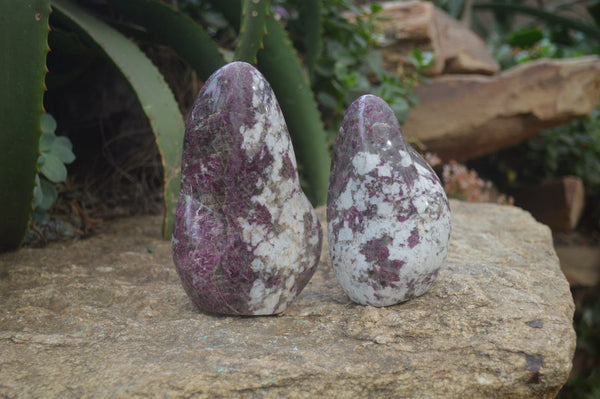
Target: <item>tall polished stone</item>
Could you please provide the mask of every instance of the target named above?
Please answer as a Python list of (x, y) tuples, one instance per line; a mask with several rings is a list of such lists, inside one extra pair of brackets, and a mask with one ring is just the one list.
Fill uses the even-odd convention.
[(314, 210), (300, 187), (295, 157), (286, 124), (274, 94), (266, 79), (249, 63), (235, 62), (222, 67), (209, 78), (198, 95), (187, 123), (183, 152), (181, 188), (173, 235), (173, 258), (184, 288), (195, 304), (204, 311), (223, 314), (256, 315), (276, 314), (283, 311), (304, 287), (313, 275), (319, 259), (322, 237), (320, 225)]

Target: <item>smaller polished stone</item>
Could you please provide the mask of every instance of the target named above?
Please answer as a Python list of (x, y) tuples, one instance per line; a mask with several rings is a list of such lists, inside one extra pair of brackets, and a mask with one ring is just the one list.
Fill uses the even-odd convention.
[(327, 208), (329, 248), (335, 274), (347, 295), (356, 303), (380, 307), (393, 305), (424, 294), (433, 284), (446, 257), (450, 235), (450, 210), (447, 198), (439, 179), (427, 162), (404, 139), (394, 112), (384, 100), (372, 95), (365, 95), (356, 100), (346, 111), (336, 141), (333, 154)]
[(295, 156), (284, 118), (270, 85), (257, 69), (247, 63), (233, 62), (216, 71), (207, 81), (199, 93), (187, 122), (182, 159), (181, 186), (172, 241), (174, 262), (185, 291), (199, 308), (210, 313), (241, 315), (267, 315), (281, 313), (304, 288), (314, 273), (320, 256), (322, 233), (316, 213), (300, 187)]

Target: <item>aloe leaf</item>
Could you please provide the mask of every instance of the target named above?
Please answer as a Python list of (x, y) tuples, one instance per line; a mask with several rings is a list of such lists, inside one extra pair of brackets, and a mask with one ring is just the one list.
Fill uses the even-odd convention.
[(202, 80), (206, 80), (212, 73), (225, 64), (225, 60), (219, 51), (217, 46), (208, 34), (195, 21), (164, 3), (157, 0), (109, 0), (114, 10), (127, 17), (144, 28), (153, 40), (169, 46), (191, 65)]
[[(289, 129), (296, 156), (303, 168), (303, 178), (309, 184), (306, 188), (307, 194), (313, 205), (320, 205), (325, 203), (327, 194), (330, 162), (326, 134), (317, 105), (304, 72), (299, 58), (283, 26), (273, 18), (268, 18), (267, 23), (267, 33), (263, 39), (264, 47), (258, 54), (258, 68), (265, 76), (271, 85), (279, 102)], [(240, 19), (240, 0), (214, 0), (210, 3), (221, 12), (235, 28)]]
[(256, 64), (256, 57), (259, 49), (263, 47), (262, 40), (265, 34), (269, 7), (269, 0), (243, 0), (243, 11), (239, 38), (234, 57), (238, 61), (244, 61), (252, 64)]
[(37, 170), (38, 144), (41, 133), (41, 116), (43, 112), (43, 98), (46, 69), (47, 42), (49, 29), (50, 0), (20, 0), (18, 1), (0, 1), (0, 51), (2, 55), (0, 70), (0, 126), (2, 130), (0, 134), (0, 220), (0, 252), (16, 249), (20, 244), (26, 232), (32, 207), (33, 192)]
[(323, 43), (322, 15), (321, 14), (321, 0), (305, 0), (302, 7), (300, 17), (303, 23), (305, 30), (305, 57), (304, 62), (308, 71), (311, 82), (314, 80), (314, 74), (317, 63), (322, 51)]
[(53, 0), (53, 6), (59, 17), (68, 23), (84, 37), (95, 44), (117, 68), (133, 89), (148, 119), (156, 140), (162, 159), (164, 175), (164, 186), (165, 214), (163, 222), (163, 233), (164, 237), (170, 237), (172, 229), (180, 182), (179, 177), (181, 162), (181, 154), (184, 131), (184, 121), (173, 95), (160, 72), (142, 52), (137, 46), (120, 33), (108, 25), (91, 15), (71, 1), (67, 0)]
[(575, 19), (569, 18), (534, 7), (521, 4), (505, 3), (497, 3), (492, 2), (488, 3), (478, 3), (473, 5), (474, 9), (498, 11), (517, 13), (525, 14), (536, 17), (548, 24), (555, 24), (560, 25), (566, 28), (573, 29), (581, 32), (596, 40), (600, 40), (600, 30), (598, 27), (591, 24), (585, 23)]

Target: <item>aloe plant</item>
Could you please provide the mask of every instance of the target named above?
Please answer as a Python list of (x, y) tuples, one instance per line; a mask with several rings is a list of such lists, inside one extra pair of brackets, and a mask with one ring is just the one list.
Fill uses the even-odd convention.
[[(258, 52), (258, 65), (273, 87), (281, 106), (288, 125), (296, 153), (300, 163), (303, 167), (303, 179), (306, 183), (305, 189), (313, 204), (321, 204), (325, 202), (328, 181), (329, 159), (325, 132), (316, 103), (298, 57), (285, 31), (279, 22), (267, 16), (269, 2), (265, 0), (243, 2), (238, 0), (213, 0), (212, 5), (222, 12), (234, 27), (242, 29), (234, 59), (253, 62), (254, 58), (253, 53)], [(216, 46), (202, 29), (189, 18), (156, 0), (109, 0), (114, 10), (130, 18), (145, 29), (152, 39), (170, 46), (195, 69), (203, 80), (225, 63)], [(312, 0), (307, 3), (307, 15), (317, 15), (319, 1)], [(313, 30), (320, 32), (319, 19), (312, 22)], [(320, 53), (318, 47), (314, 52)], [(245, 8), (245, 14), (241, 11)]]
[(59, 17), (96, 45), (112, 62), (126, 79), (133, 89), (143, 110), (148, 118), (151, 128), (155, 136), (163, 164), (164, 178), (164, 188), (165, 214), (163, 222), (163, 233), (164, 237), (170, 237), (173, 225), (180, 181), (180, 164), (184, 130), (184, 122), (176, 101), (164, 79), (158, 70), (136, 45), (116, 30), (100, 20), (92, 16), (73, 2), (68, 0), (53, 0), (53, 6)]
[[(50, 0), (24, 0), (14, 4), (0, 3), (0, 18), (3, 22), (0, 43), (5, 54), (11, 54), (10, 61), (0, 71), (0, 126), (10, 126), (9, 133), (0, 135), (0, 146), (17, 150), (0, 154), (0, 184), (12, 190), (0, 190), (0, 250), (16, 248), (24, 235), (29, 219), (38, 152), (43, 94)], [(308, 195), (314, 205), (325, 203), (328, 180), (329, 158), (325, 133), (313, 94), (299, 58), (282, 25), (268, 16), (269, 0), (249, 0), (244, 3), (236, 0), (215, 1), (212, 6), (223, 11), (234, 27), (242, 27), (234, 58), (256, 63), (270, 82), (278, 98), (286, 119), (299, 162), (303, 167), (303, 178)], [(89, 42), (93, 43), (120, 72), (133, 89), (154, 133), (163, 160), (165, 188), (165, 216), (163, 226), (163, 234), (170, 237), (179, 186), (179, 173), (184, 122), (173, 96), (160, 73), (132, 42), (105, 22), (95, 17), (72, 0), (51, 0), (57, 19), (70, 26)], [(226, 63), (218, 47), (201, 27), (188, 17), (158, 0), (108, 0), (115, 12), (128, 18), (144, 30), (150, 40), (170, 46), (194, 68), (202, 80)], [(321, 47), (320, 19), (311, 17), (320, 13), (318, 0), (309, 0), (302, 14), (311, 20), (309, 32), (314, 46), (307, 48), (307, 66), (310, 74), (314, 69)], [(6, 93), (20, 93), (23, 101), (19, 102)]]
[(311, 81), (312, 82), (314, 78), (315, 70), (318, 60), (321, 55), (323, 44), (323, 39), (322, 12), (321, 0), (305, 0), (302, 7), (300, 17), (306, 30), (305, 41), (305, 57), (304, 61)]
[(565, 17), (552, 12), (546, 11), (539, 8), (526, 5), (500, 2), (489, 2), (485, 3), (477, 3), (473, 5), (473, 9), (484, 10), (488, 10), (507, 13), (518, 13), (532, 16), (540, 19), (548, 24), (558, 25), (567, 28), (579, 31), (596, 40), (600, 40), (600, 30), (597, 25), (595, 25), (571, 18)]
[(116, 12), (129, 18), (135, 23), (144, 28), (151, 40), (169, 46), (191, 65), (200, 79), (205, 80), (215, 71), (226, 63), (217, 46), (203, 28), (190, 18), (159, 0), (108, 0)]
[(32, 207), (33, 188), (37, 170), (38, 144), (41, 133), (40, 123), (43, 110), (42, 104), (46, 69), (45, 61), (48, 50), (47, 40), (49, 28), (50, 0), (0, 1), (0, 49), (3, 59), (0, 69), (0, 141), (0, 210), (0, 252), (17, 248), (25, 235)]

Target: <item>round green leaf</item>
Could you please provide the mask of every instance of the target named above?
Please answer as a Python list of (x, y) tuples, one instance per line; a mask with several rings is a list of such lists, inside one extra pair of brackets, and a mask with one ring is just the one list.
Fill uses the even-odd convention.
[(41, 116), (41, 128), (44, 133), (55, 133), (57, 126), (57, 124), (55, 120), (51, 115), (47, 113), (43, 113)]
[(58, 136), (54, 141), (51, 150), (51, 154), (55, 156), (60, 159), (63, 163), (68, 164), (74, 161), (75, 157), (74, 153), (72, 151), (72, 145), (70, 141), (67, 137), (62, 136)]
[(72, 144), (68, 137), (64, 136), (57, 136), (56, 139), (53, 144), (53, 147), (63, 147), (72, 150)]
[(42, 190), (40, 181), (39, 174), (36, 174), (35, 179), (35, 184), (33, 192), (32, 207), (34, 209), (39, 207), (43, 200), (43, 190)]
[(40, 171), (46, 178), (52, 182), (57, 183), (62, 182), (66, 179), (67, 175), (67, 170), (62, 161), (57, 157), (53, 154), (46, 154), (44, 161), (40, 165)]
[(39, 145), (39, 150), (43, 153), (51, 151), (52, 146), (56, 138), (55, 134), (53, 133), (47, 132), (49, 133), (44, 133), (40, 136)]
[(43, 193), (42, 200), (38, 208), (45, 210), (49, 210), (55, 202), (58, 197), (58, 193), (56, 189), (52, 183), (45, 179), (40, 179), (41, 184), (40, 186)]

